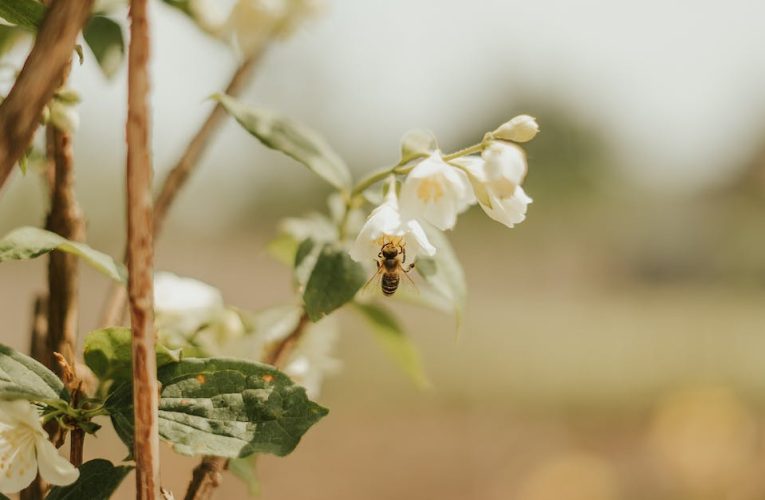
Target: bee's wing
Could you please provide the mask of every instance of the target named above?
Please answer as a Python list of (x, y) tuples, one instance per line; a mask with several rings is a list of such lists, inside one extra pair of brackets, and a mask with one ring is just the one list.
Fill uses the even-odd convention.
[[(360, 291), (363, 293), (369, 293), (372, 289), (368, 286), (374, 281), (378, 285), (381, 279), (382, 274), (384, 270), (383, 266), (378, 263), (378, 267), (377, 270), (363, 286)], [(379, 288), (379, 286), (375, 287)]]

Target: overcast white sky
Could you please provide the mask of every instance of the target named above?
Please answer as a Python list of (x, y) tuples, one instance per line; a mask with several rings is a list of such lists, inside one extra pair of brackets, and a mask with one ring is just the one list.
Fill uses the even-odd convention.
[[(619, 155), (619, 164), (645, 183), (674, 188), (701, 187), (748, 160), (765, 134), (765, 40), (765, 1), (737, 0), (727, 2), (647, 0), (641, 2), (605, 0), (464, 1), (448, 0), (330, 0), (328, 13), (270, 52), (246, 98), (252, 103), (282, 111), (322, 131), (358, 172), (397, 160), (398, 139), (409, 128), (428, 128), (435, 131), (445, 149), (456, 148), (470, 129), (480, 138), (486, 117), (516, 106), (514, 99), (535, 91), (599, 130)], [(198, 36), (187, 19), (154, 2), (154, 80), (156, 169), (162, 173), (169, 167), (209, 108), (204, 98), (222, 86), (236, 61), (222, 45)], [(98, 74), (91, 61), (73, 71), (73, 85), (83, 91), (82, 124), (77, 153), (83, 164), (82, 183), (96, 182), (118, 192), (123, 163), (124, 72), (109, 84)], [(310, 178), (229, 124), (191, 188), (204, 201), (227, 197), (211, 209), (215, 218), (238, 208), (237, 201), (263, 192), (263, 170), (295, 174), (296, 182), (309, 183)]]

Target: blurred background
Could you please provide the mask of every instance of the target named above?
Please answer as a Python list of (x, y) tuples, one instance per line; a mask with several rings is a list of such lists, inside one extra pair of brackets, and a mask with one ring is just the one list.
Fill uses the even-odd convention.
[[(467, 146), (517, 113), (535, 115), (543, 131), (527, 147), (530, 168), (525, 189), (534, 200), (526, 221), (510, 231), (474, 209), (461, 218), (451, 237), (465, 268), (470, 296), (463, 334), (456, 339), (452, 319), (432, 311), (395, 304), (421, 353), (433, 387), (421, 392), (386, 357), (354, 315), (341, 313), (343, 372), (327, 380), (320, 401), (332, 411), (289, 457), (258, 460), (262, 499), (512, 499), (516, 500), (765, 499), (765, 307), (765, 46), (761, 29), (765, 3), (753, 1), (632, 2), (540, 0), (534, 2), (430, 0), (331, 1), (320, 17), (268, 52), (243, 100), (280, 111), (320, 131), (359, 175), (397, 162), (400, 136), (413, 127), (433, 130), (444, 152)], [(280, 218), (324, 209), (328, 189), (304, 168), (259, 144), (229, 119), (173, 210), (157, 249), (157, 267), (218, 286), (229, 303), (252, 311), (291, 300), (290, 272), (265, 253)], [(223, 87), (238, 62), (227, 47), (201, 35), (187, 18), (155, 1), (153, 76), (155, 170), (161, 180), (209, 111), (207, 96)], [(76, 148), (79, 199), (88, 218), (88, 242), (116, 257), (124, 245), (125, 67), (108, 82), (91, 59), (72, 71), (72, 86), (83, 94)], [(4, 343), (26, 351), (33, 294), (45, 287), (45, 261), (3, 264), (0, 275)], [(0, 233), (24, 224), (41, 225), (46, 210), (43, 184), (35, 175), (15, 175), (0, 199)], [(108, 282), (83, 267), (81, 332), (94, 328)], [(163, 482), (181, 497), (195, 461), (163, 449)], [(124, 449), (111, 434), (87, 442), (86, 455), (123, 459)], [(243, 498), (243, 483), (228, 475), (217, 498)], [(132, 480), (127, 480), (119, 498), (131, 498)]]

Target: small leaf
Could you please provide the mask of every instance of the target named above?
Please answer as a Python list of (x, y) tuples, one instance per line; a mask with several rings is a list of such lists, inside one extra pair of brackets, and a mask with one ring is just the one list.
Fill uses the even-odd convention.
[(309, 317), (314, 322), (350, 301), (366, 281), (367, 277), (363, 267), (351, 259), (347, 251), (327, 243), (322, 249), (305, 287), (303, 298), (305, 310)]
[(269, 254), (279, 262), (290, 267), (294, 264), (295, 258), (299, 244), (291, 235), (284, 233), (280, 233), (279, 235), (267, 244), (267, 250)]
[(308, 128), (269, 111), (252, 109), (233, 98), (224, 94), (216, 94), (213, 98), (220, 102), (224, 109), (236, 119), (242, 127), (258, 139), (266, 146), (286, 154), (304, 165), (323, 179), (340, 190), (349, 190), (351, 183), (351, 176), (347, 166), (342, 160), (320, 136)]
[(398, 165), (403, 165), (415, 159), (429, 156), (438, 149), (437, 141), (432, 132), (425, 130), (412, 130), (405, 134), (401, 141), (401, 159)]
[(83, 499), (94, 500), (108, 500), (133, 467), (129, 466), (115, 466), (110, 461), (102, 459), (95, 459), (84, 463), (79, 468), (80, 474), (78, 479), (72, 484), (64, 487), (60, 486), (53, 486), (45, 499), (50, 500), (79, 500)]
[[(177, 452), (187, 455), (211, 455), (232, 458), (249, 456), (254, 453), (268, 453), (283, 456), (294, 450), (303, 434), (314, 424), (327, 414), (328, 410), (309, 400), (303, 388), (294, 384), (286, 375), (268, 365), (240, 360), (218, 358), (188, 359), (158, 369), (158, 379), (161, 384), (159, 411), (159, 437), (172, 443)], [(122, 439), (132, 450), (132, 389), (129, 383), (122, 383), (114, 390), (107, 401), (115, 428)]]
[(245, 485), (250, 496), (255, 497), (259, 496), (261, 491), (260, 482), (256, 473), (256, 467), (257, 455), (255, 454), (248, 457), (231, 459), (228, 464), (228, 470), (241, 480)]
[(10, 23), (26, 30), (35, 32), (45, 16), (45, 6), (35, 0), (0, 0), (0, 17)]
[[(131, 377), (132, 371), (132, 336), (131, 329), (126, 327), (111, 327), (92, 331), (86, 335), (84, 343), (84, 359), (86, 364), (100, 380), (125, 380)], [(161, 367), (169, 363), (180, 361), (180, 350), (171, 350), (157, 342), (156, 347), (157, 366)]]
[(117, 22), (108, 17), (99, 15), (95, 15), (90, 18), (83, 31), (84, 38), (94, 55), (102, 71), (107, 78), (111, 78), (119, 68), (124, 58), (125, 50), (122, 28)]
[(62, 399), (68, 401), (69, 395), (62, 382), (54, 373), (37, 361), (6, 346), (0, 344), (0, 399), (25, 399), (37, 401)]
[(32, 259), (56, 250), (62, 251), (76, 255), (80, 257), (97, 270), (117, 281), (123, 283), (127, 281), (127, 273), (125, 267), (117, 262), (111, 257), (93, 249), (86, 244), (70, 241), (52, 232), (33, 227), (22, 227), (9, 232), (0, 242), (0, 262), (11, 260), (21, 260)]
[(377, 339), (386, 351), (401, 367), (419, 388), (428, 388), (430, 384), (424, 372), (419, 354), (411, 341), (406, 335), (396, 319), (390, 311), (378, 305), (354, 303), (356, 307), (368, 321)]
[(442, 232), (433, 229), (425, 228), (429, 240), (438, 250), (433, 258), (418, 258), (416, 268), (420, 274), (430, 286), (428, 291), (422, 293), (423, 299), (438, 308), (442, 308), (446, 305), (455, 312), (458, 328), (460, 327), (465, 307), (467, 294), (465, 279), (461, 265), (448, 239)]

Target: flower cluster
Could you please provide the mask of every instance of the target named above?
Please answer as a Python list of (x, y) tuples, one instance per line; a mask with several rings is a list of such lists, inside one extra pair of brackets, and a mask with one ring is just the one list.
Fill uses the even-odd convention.
[(59, 454), (42, 427), (40, 416), (32, 403), (24, 400), (14, 400), (12, 401), (0, 401), (0, 492), (7, 494), (19, 492), (30, 484), (39, 472), (42, 479), (53, 485), (67, 485), (73, 483), (79, 476), (79, 471), (68, 461)]
[[(436, 251), (429, 241), (422, 226), (423, 221), (442, 231), (453, 229), (459, 215), (477, 202), (489, 217), (511, 228), (525, 219), (527, 207), (532, 201), (521, 186), (527, 173), (526, 155), (518, 143), (530, 141), (539, 130), (535, 119), (527, 115), (519, 115), (487, 135), (481, 144), (452, 155), (444, 155), (434, 148), (398, 166), (391, 171), (391, 184), (382, 204), (373, 210), (358, 235), (350, 251), (351, 258), (363, 264), (376, 257), (385, 241), (406, 248), (408, 258), (413, 261), (419, 253), (431, 257)], [(398, 172), (406, 174), (398, 194), (394, 177)]]

